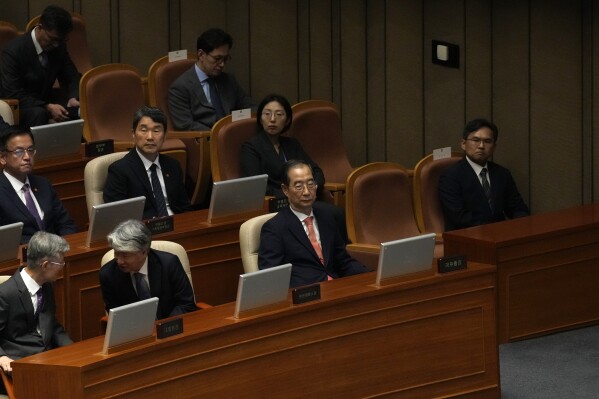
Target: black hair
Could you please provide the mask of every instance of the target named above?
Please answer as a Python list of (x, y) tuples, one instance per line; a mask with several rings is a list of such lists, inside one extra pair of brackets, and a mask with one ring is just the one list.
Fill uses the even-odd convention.
[(63, 8), (53, 5), (49, 5), (42, 12), (39, 22), (43, 29), (50, 31), (55, 31), (62, 38), (66, 37), (73, 29), (71, 14)]
[(0, 137), (0, 151), (7, 151), (7, 144), (9, 140), (16, 136), (23, 135), (28, 135), (31, 139), (33, 144), (35, 144), (33, 134), (27, 129), (23, 128), (19, 126), (11, 126), (1, 132)]
[(470, 121), (465, 125), (463, 132), (463, 139), (466, 140), (470, 134), (479, 130), (485, 127), (490, 129), (493, 133), (493, 138), (496, 142), (498, 138), (498, 130), (497, 126), (493, 123), (485, 119), (481, 118), (477, 118)]
[(290, 182), (289, 173), (290, 170), (301, 166), (307, 166), (310, 170), (312, 174), (313, 174), (311, 165), (306, 162), (307, 161), (299, 160), (292, 160), (294, 159), (287, 161), (283, 166), (281, 170), (281, 178), (282, 184), (283, 184), (288, 187)]
[(163, 111), (158, 108), (146, 106), (143, 106), (135, 111), (133, 119), (132, 130), (135, 132), (140, 120), (144, 117), (149, 117), (153, 121), (157, 123), (162, 124), (165, 134), (167, 130), (167, 118)]
[(221, 29), (217, 28), (213, 28), (204, 32), (198, 37), (197, 42), (197, 50), (203, 50), (207, 55), (211, 52), (216, 48), (226, 45), (231, 49), (233, 45), (233, 40), (231, 36), (227, 33)]

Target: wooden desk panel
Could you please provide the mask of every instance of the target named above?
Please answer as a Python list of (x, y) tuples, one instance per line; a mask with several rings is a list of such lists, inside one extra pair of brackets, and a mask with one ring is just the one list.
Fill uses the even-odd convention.
[[(213, 225), (206, 224), (207, 209), (174, 216), (175, 231), (156, 235), (152, 239), (173, 241), (182, 245), (186, 250), (189, 257), (196, 300), (214, 305), (235, 301), (239, 274), (243, 274), (239, 245), (239, 227), (243, 220)], [(86, 232), (65, 236), (72, 249), (65, 257), (66, 265), (64, 279), (68, 282), (65, 286), (65, 301), (56, 305), (62, 307), (67, 319), (61, 319), (72, 338), (77, 341), (99, 335), (99, 320), (104, 314), (104, 308), (99, 281), (99, 271), (101, 258), (110, 249), (106, 244), (90, 248), (85, 247)]]
[(468, 260), (497, 264), (497, 273), (499, 330), (498, 338), (501, 343), (599, 322), (599, 222), (599, 204), (589, 205), (461, 230), (444, 233), (445, 255), (467, 254)]
[(100, 355), (103, 338), (98, 337), (13, 362), (13, 375), (17, 396), (29, 398), (102, 398), (117, 395), (123, 398), (156, 398), (160, 397), (187, 398), (301, 397), (358, 398), (379, 395), (407, 398), (439, 397), (450, 398), (500, 398), (495, 304), (494, 266), (470, 263), (470, 269), (445, 275), (433, 275), (379, 288), (374, 287), (375, 274), (371, 273), (322, 283), (322, 300), (287, 308), (240, 320), (233, 319), (234, 303), (227, 304), (185, 315), (183, 334), (108, 356)]

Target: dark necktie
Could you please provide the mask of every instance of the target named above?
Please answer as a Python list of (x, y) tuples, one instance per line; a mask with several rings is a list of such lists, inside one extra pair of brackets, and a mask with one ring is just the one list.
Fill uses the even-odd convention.
[(40, 287), (37, 292), (36, 294), (37, 298), (37, 304), (36, 309), (34, 315), (35, 318), (38, 319), (39, 315), (43, 310), (44, 301), (43, 300), (43, 296), (42, 287)]
[(147, 283), (144, 278), (144, 274), (137, 272), (138, 273), (134, 273), (134, 275), (136, 282), (136, 287), (138, 298), (141, 300), (148, 299), (151, 297), (150, 290)]
[[(313, 216), (310, 216), (306, 218), (305, 217), (304, 221), (307, 227), (309, 239), (313, 247), (319, 258), (320, 263), (324, 266), (324, 260), (321, 246), (318, 242), (314, 228), (313, 223)], [(332, 280), (332, 276), (327, 276), (327, 280)]]
[(35, 219), (40, 230), (43, 230), (43, 224), (39, 213), (36, 207), (32, 196), (30, 192), (29, 184), (24, 184), (21, 190), (24, 194), (26, 207)]
[(48, 64), (48, 56), (46, 52), (44, 51), (41, 52), (39, 56), (40, 63), (43, 68), (47, 68)]
[(152, 164), (150, 168), (151, 172), (151, 182), (157, 210), (158, 217), (168, 216), (168, 212), (166, 206), (166, 202), (158, 176), (157, 171), (157, 164)]
[(490, 184), (487, 178), (487, 169), (483, 168), (480, 173), (482, 187), (485, 194), (487, 198), (489, 204), (492, 208), (491, 200), (490, 189)]
[(216, 115), (216, 120), (219, 120), (225, 116), (225, 112), (219, 97), (214, 80), (212, 78), (208, 78), (207, 81), (209, 86), (209, 90), (212, 104), (215, 109)]

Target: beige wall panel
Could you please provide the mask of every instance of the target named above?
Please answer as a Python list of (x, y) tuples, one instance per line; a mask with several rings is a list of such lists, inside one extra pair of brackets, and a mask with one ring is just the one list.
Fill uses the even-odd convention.
[(24, 30), (26, 25), (29, 20), (28, 10), (28, 6), (27, 1), (6, 0), (2, 0), (0, 3), (0, 20), (10, 22), (16, 26), (18, 30)]
[(197, 37), (204, 31), (210, 28), (216, 27), (221, 28), (226, 30), (226, 15), (227, 1), (193, 0), (180, 0), (181, 19), (181, 47), (186, 49), (190, 52), (196, 52), (196, 47)]
[[(586, 184), (592, 185), (593, 202), (599, 201), (599, 23), (594, 22), (592, 27), (593, 41), (592, 39), (593, 47), (592, 62), (593, 66), (592, 103), (592, 128), (591, 132), (592, 136), (592, 146), (593, 150), (592, 159), (592, 169), (591, 171), (592, 179), (585, 180)], [(592, 10), (593, 21), (599, 21), (599, 6), (597, 6), (597, 1), (594, 1), (593, 12)]]
[[(297, 6), (295, 1), (260, 0), (250, 2), (250, 19), (257, 22), (250, 24), (251, 54), (251, 76), (252, 94), (254, 99), (257, 103), (266, 95), (273, 92), (279, 93), (287, 97), (291, 103), (297, 102), (298, 94), (298, 83), (297, 24), (296, 16)], [(276, 18), (270, 17), (276, 12)]]
[(593, 142), (594, 138), (593, 131), (594, 120), (593, 105), (593, 94), (594, 90), (593, 83), (593, 22), (593, 0), (583, 0), (582, 5), (582, 93), (582, 175), (582, 203), (593, 203), (593, 186), (592, 182), (593, 176)]
[[(250, 45), (250, 37), (249, 0), (227, 0), (226, 15), (227, 19), (224, 28), (233, 38), (234, 45), (231, 53), (234, 58), (232, 62), (227, 67), (227, 71), (234, 74), (239, 83), (248, 94), (252, 94), (251, 78), (252, 72), (250, 65), (251, 52)], [(257, 101), (255, 97), (253, 101)]]
[(493, 2), (493, 20), (492, 24), (493, 46), (493, 120), (497, 125), (500, 133), (497, 150), (494, 157), (497, 162), (510, 169), (523, 198), (530, 206), (530, 179), (529, 170), (530, 136), (529, 109), (530, 88), (529, 70), (530, 66), (529, 25), (529, 10), (528, 3), (517, 0), (499, 0)]
[(81, 0), (81, 14), (85, 20), (88, 45), (90, 52), (93, 66), (112, 63), (111, 44), (111, 25), (110, 0)]
[(366, 77), (367, 85), (367, 104), (366, 108), (367, 124), (367, 141), (368, 145), (367, 162), (380, 161), (386, 161), (386, 103), (386, 88), (385, 35), (386, 20), (385, 15), (385, 0), (370, 0), (368, 4), (366, 15), (367, 19), (367, 73)]
[(366, 28), (366, 6), (364, 1), (358, 0), (345, 0), (340, 3), (339, 12), (340, 58), (341, 63), (340, 78), (340, 91), (341, 99), (340, 104), (343, 127), (344, 141), (347, 147), (351, 164), (355, 166), (361, 165), (367, 162), (367, 135), (366, 112), (367, 90), (366, 77), (367, 72), (366, 61), (367, 57), (366, 44), (367, 35)]
[[(29, 0), (29, 17), (27, 22), (34, 17), (38, 16), (42, 13), (43, 9), (49, 5), (55, 5), (63, 8), (69, 11), (74, 11), (74, 2), (71, 0)], [(27, 3), (27, 1), (21, 0), (5, 0), (3, 1), (16, 2), (20, 2)]]
[[(332, 101), (333, 97), (333, 66), (332, 59), (333, 55), (332, 28), (332, 5), (330, 0), (310, 0), (309, 29), (310, 40), (309, 49), (309, 54), (300, 53), (302, 57), (309, 57), (309, 85), (310, 91), (308, 97), (314, 99), (322, 99)], [(300, 81), (300, 85), (304, 86), (304, 82)]]
[(478, 117), (492, 118), (492, 45), (491, 12), (491, 0), (465, 0), (465, 44), (464, 48), (465, 70), (465, 93), (466, 121)]
[(169, 9), (168, 0), (128, 0), (119, 2), (119, 58), (120, 62), (133, 65), (140, 69), (140, 73), (145, 76), (150, 65), (157, 59), (167, 54), (169, 50), (169, 31), (168, 27), (169, 15)]
[[(424, 91), (425, 149), (427, 153), (433, 149), (450, 145), (456, 148), (463, 127), (465, 116), (465, 86), (464, 79), (465, 75), (464, 58), (464, 4), (462, 0), (425, 0), (424, 5)], [(439, 40), (460, 45), (460, 68), (458, 69), (432, 64), (431, 58), (432, 48), (431, 44), (432, 40)]]
[(385, 99), (386, 123), (386, 152), (388, 161), (397, 162), (411, 169), (424, 154), (423, 141), (424, 129), (423, 62), (430, 63), (429, 48), (430, 44), (423, 43), (423, 6), (421, 0), (387, 1), (386, 16), (386, 95)]
[(531, 200), (533, 209), (537, 212), (559, 209), (580, 204), (582, 191), (581, 176), (582, 105), (581, 78), (581, 7), (578, 1), (570, 2), (555, 0), (531, 0), (531, 7)]
[(311, 59), (311, 44), (310, 37), (311, 32), (310, 19), (311, 9), (310, 0), (297, 0), (297, 27), (298, 49), (298, 63), (298, 101), (302, 101), (311, 98), (311, 89), (310, 67)]

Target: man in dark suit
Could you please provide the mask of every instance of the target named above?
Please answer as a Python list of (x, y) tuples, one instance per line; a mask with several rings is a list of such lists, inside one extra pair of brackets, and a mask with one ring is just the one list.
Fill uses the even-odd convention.
[[(0, 92), (4, 98), (14, 98), (19, 99), (20, 125), (27, 127), (47, 124), (50, 118), (56, 122), (65, 121), (69, 119), (68, 107), (79, 107), (79, 81), (81, 76), (74, 65), (67, 51), (65, 41), (66, 37), (72, 30), (72, 22), (70, 14), (64, 9), (54, 6), (47, 6), (40, 17), (40, 24), (30, 31), (10, 42), (3, 51), (0, 66)], [(57, 79), (67, 94), (64, 104), (55, 103), (52, 97), (54, 83)]]
[(223, 72), (226, 64), (231, 58), (229, 53), (233, 43), (231, 36), (220, 29), (209, 29), (200, 35), (197, 40), (197, 63), (174, 81), (169, 90), (168, 102), (170, 115), (174, 125), (175, 130), (202, 131), (210, 130), (217, 121), (235, 110), (248, 108), (252, 107), (252, 100), (238, 84), (233, 75)]
[(494, 124), (484, 119), (476, 119), (467, 123), (464, 129), (461, 146), (465, 153), (465, 157), (460, 161), (444, 170), (439, 179), (439, 196), (444, 215), (446, 231), (480, 225), (529, 215), (529, 209), (523, 200), (517, 188), (514, 180), (509, 170), (489, 160), (492, 156), (497, 145), (498, 129)]
[(71, 234), (77, 232), (77, 228), (60, 201), (50, 181), (43, 177), (30, 174), (34, 165), (35, 148), (32, 133), (17, 126), (13, 126), (0, 133), (0, 163), (4, 168), (0, 175), (0, 225), (5, 225), (20, 222), (24, 223), (21, 242), (26, 243), (36, 231), (42, 230), (61, 235)]
[(100, 271), (100, 282), (105, 306), (107, 310), (152, 297), (159, 297), (159, 303), (157, 311), (157, 320), (197, 310), (195, 303), (193, 290), (190, 282), (177, 256), (170, 253), (151, 249), (151, 234), (147, 227), (141, 222), (136, 220), (127, 220), (118, 225), (108, 236), (108, 243), (114, 250), (115, 258), (103, 266)]
[(103, 200), (107, 203), (139, 196), (146, 196), (143, 215), (144, 219), (166, 216), (192, 210), (188, 196), (184, 186), (183, 173), (180, 165), (175, 159), (159, 153), (166, 137), (167, 127), (167, 118), (160, 109), (143, 106), (135, 112), (133, 123), (133, 138), (136, 146), (124, 157), (110, 165), (103, 194)]
[(0, 366), (6, 374), (12, 371), (11, 362), (34, 354), (73, 343), (70, 338), (55, 316), (55, 301), (52, 283), (61, 275), (64, 265), (64, 254), (69, 250), (69, 246), (63, 238), (46, 232), (37, 232), (32, 237), (27, 250), (27, 266), (19, 270), (8, 280), (0, 286)]
[(289, 201), (289, 207), (283, 209), (274, 217), (264, 224), (261, 234), (258, 263), (260, 270), (288, 263), (292, 263), (291, 287), (301, 286), (337, 278), (367, 272), (367, 268), (349, 255), (345, 249), (345, 244), (331, 214), (320, 208), (313, 208), (317, 188), (310, 165), (302, 161), (293, 160), (286, 163), (282, 174), (283, 180), (282, 188)]

